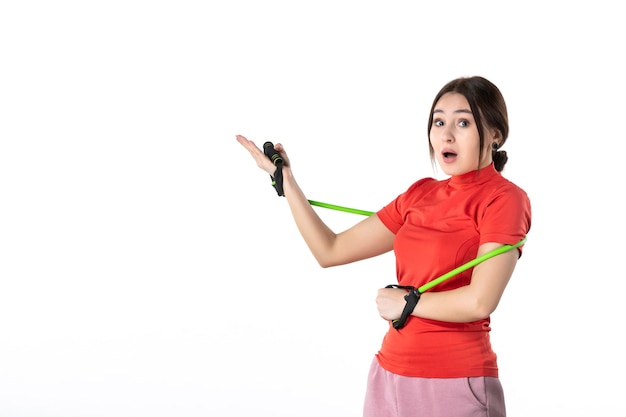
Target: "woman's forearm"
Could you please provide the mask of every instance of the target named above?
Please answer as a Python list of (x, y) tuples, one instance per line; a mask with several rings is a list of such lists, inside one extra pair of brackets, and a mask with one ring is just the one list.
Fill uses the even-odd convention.
[(290, 209), (298, 229), (307, 245), (315, 258), (322, 267), (332, 266), (332, 248), (336, 240), (337, 236), (321, 219), (315, 211), (302, 191), (296, 181), (290, 168), (286, 166), (283, 170), (283, 186)]

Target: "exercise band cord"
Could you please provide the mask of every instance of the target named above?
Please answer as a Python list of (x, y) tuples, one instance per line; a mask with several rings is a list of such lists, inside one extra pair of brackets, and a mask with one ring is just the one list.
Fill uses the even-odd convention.
[[(430, 281), (417, 289), (420, 294), (426, 291), (457, 274), (466, 270), (490, 258), (513, 249), (520, 246), (526, 241), (526, 236), (517, 243), (513, 245), (504, 245), (489, 252), (466, 263), (441, 276)], [(273, 142), (268, 141), (264, 143), (264, 153), (273, 163), (276, 167), (274, 175), (270, 175), (272, 182), (272, 186), (276, 189), (278, 196), (285, 196), (282, 181), (282, 169), (284, 162), (279, 152), (275, 150)], [(312, 200), (307, 200), (311, 205), (341, 211), (368, 216), (375, 214), (374, 212), (345, 207)]]
[[(526, 241), (526, 236), (514, 245), (504, 245), (470, 261), (454, 269), (443, 275), (428, 282), (417, 289), (421, 293), (422, 293), (428, 290), (446, 280), (488, 259), (523, 245)], [(362, 210), (335, 205), (312, 200), (308, 200), (311, 205), (334, 210), (369, 216), (375, 213), (374, 212)]]

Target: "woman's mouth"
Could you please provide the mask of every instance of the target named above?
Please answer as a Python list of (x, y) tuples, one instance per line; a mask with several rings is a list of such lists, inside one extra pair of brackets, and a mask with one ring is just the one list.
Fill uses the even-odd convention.
[(456, 159), (457, 155), (457, 154), (451, 151), (445, 151), (443, 152), (442, 153), (443, 161), (446, 162), (452, 162)]

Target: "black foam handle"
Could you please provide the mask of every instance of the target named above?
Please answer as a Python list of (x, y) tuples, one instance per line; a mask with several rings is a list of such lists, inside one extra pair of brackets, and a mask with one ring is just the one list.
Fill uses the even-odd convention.
[(283, 163), (284, 162), (278, 151), (275, 150), (272, 142), (266, 141), (263, 146), (264, 150), (264, 154), (269, 158), (276, 167), (276, 169), (273, 175), (270, 174), (270, 178), (272, 179), (272, 185), (276, 190), (279, 196), (284, 196), (282, 171)]
[(263, 146), (265, 155), (270, 159), (275, 166), (278, 166), (279, 162), (281, 164), (284, 162), (278, 151), (275, 150), (272, 142), (266, 141)]

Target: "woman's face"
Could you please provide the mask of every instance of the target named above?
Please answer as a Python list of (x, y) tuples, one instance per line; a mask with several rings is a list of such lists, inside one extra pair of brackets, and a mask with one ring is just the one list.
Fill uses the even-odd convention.
[[(436, 159), (445, 174), (452, 176), (464, 174), (477, 169), (477, 161), (479, 161), (479, 147), (480, 143), (478, 129), (468, 102), (462, 94), (454, 93), (445, 93), (436, 104), (433, 113), (433, 123), (431, 127), (429, 140), (433, 148)], [(480, 168), (484, 168), (492, 162), (491, 145), (498, 138), (491, 129), (486, 128), (484, 132), (485, 142), (483, 153), (480, 157)]]

